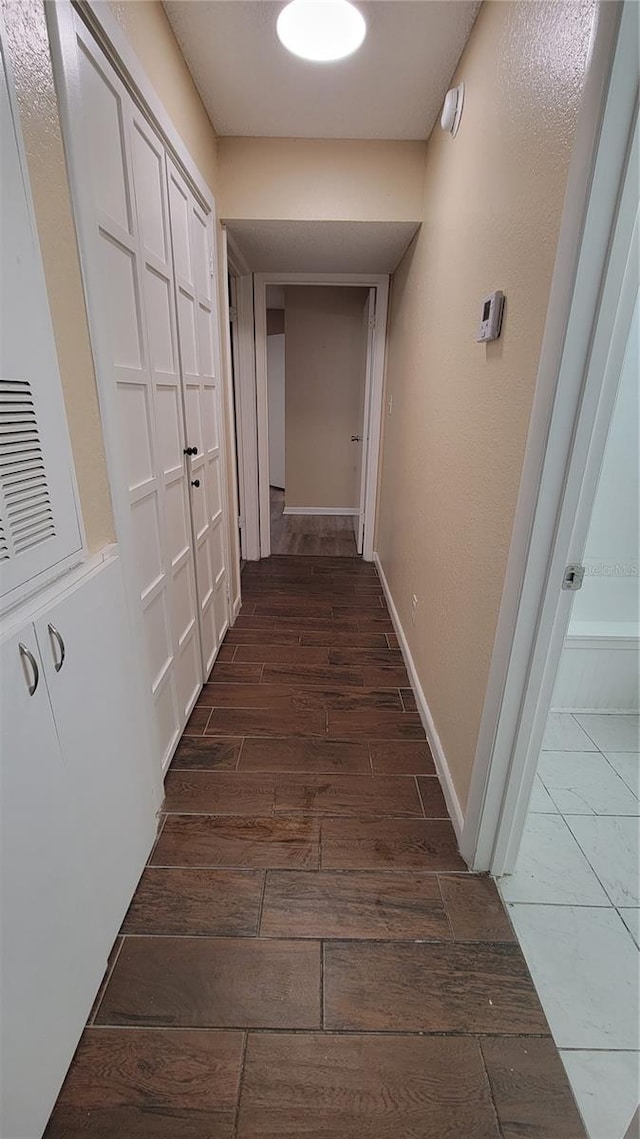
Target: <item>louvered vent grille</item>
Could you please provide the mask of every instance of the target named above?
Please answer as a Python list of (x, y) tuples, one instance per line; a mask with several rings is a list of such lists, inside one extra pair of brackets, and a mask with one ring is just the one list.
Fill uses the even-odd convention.
[(27, 380), (0, 380), (0, 488), (1, 492), (0, 517), (0, 560), (7, 560), (39, 545), (55, 536), (54, 522), (31, 387)]

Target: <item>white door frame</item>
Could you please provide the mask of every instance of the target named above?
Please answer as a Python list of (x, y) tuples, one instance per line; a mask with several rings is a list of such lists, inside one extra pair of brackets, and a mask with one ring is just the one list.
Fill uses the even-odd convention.
[(365, 423), (368, 415), (369, 439), (367, 462), (363, 559), (373, 561), (379, 462), (380, 456), (387, 317), (389, 290), (389, 276), (376, 274), (261, 273), (254, 276), (255, 353), (257, 422), (257, 459), (261, 557), (269, 557), (271, 549), (270, 534), (267, 368), (266, 294), (268, 285), (297, 285), (355, 287), (376, 290), (375, 329), (373, 347), (373, 361), (369, 409), (365, 408)]
[(633, 309), (627, 286), (621, 298), (622, 281), (637, 272), (637, 250), (633, 251), (632, 238), (637, 201), (637, 165), (622, 190), (629, 159), (638, 94), (638, 8), (634, 0), (599, 5), (571, 163), (506, 578), (461, 843), (462, 854), (473, 869), (502, 874), (513, 871), (570, 612), (572, 593), (561, 589), (564, 565), (581, 560), (617, 384), (616, 365)]
[(241, 547), (242, 557), (246, 560), (260, 560), (259, 508), (257, 491), (258, 473), (255, 359), (253, 277), (243, 256), (227, 230), (228, 267), (231, 283), (231, 346), (233, 365), (232, 379), (235, 389), (235, 428), (237, 448)]
[[(214, 262), (219, 265), (218, 229), (215, 199), (158, 96), (129, 41), (105, 3), (87, 0), (75, 5), (67, 0), (46, 5), (47, 25), (50, 39), (54, 79), (59, 102), (75, 225), (77, 230), (81, 270), (93, 353), (110, 490), (112, 498), (116, 531), (122, 554), (127, 595), (141, 644), (142, 629), (136, 597), (135, 568), (128, 498), (122, 477), (121, 436), (118, 409), (110, 380), (110, 354), (105, 331), (100, 297), (92, 287), (89, 266), (97, 260), (96, 236), (92, 216), (85, 199), (82, 171), (74, 153), (78, 144), (74, 111), (83, 95), (74, 80), (75, 39), (74, 12), (78, 11), (131, 96), (160, 136), (204, 212), (211, 218)], [(212, 278), (213, 310), (216, 314), (215, 345), (215, 368), (222, 379), (225, 403), (229, 403), (229, 371), (223, 369), (221, 343), (221, 309), (217, 271)], [(223, 493), (229, 522), (234, 516), (228, 477), (227, 433), (223, 430), (221, 439), (224, 478)], [(147, 705), (146, 721), (152, 738), (151, 750), (157, 757), (159, 750), (154, 740), (153, 709)], [(231, 574), (231, 538), (226, 524), (224, 531), (226, 565)], [(163, 793), (156, 777), (155, 791), (160, 801)], [(234, 621), (230, 597), (228, 603), (229, 623)], [(232, 444), (235, 426), (231, 421)]]

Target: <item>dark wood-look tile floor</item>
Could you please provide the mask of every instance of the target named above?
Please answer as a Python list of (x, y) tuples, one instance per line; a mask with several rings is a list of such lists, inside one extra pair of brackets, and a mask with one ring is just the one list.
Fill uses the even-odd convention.
[(359, 559), (332, 557), (276, 557), (244, 567), (243, 606), (188, 723), (169, 772), (160, 834), (114, 947), (90, 1020), (49, 1123), (46, 1139), (361, 1139), (584, 1139), (584, 1132), (524, 960), (494, 885), (488, 878), (466, 872), (375, 569)]

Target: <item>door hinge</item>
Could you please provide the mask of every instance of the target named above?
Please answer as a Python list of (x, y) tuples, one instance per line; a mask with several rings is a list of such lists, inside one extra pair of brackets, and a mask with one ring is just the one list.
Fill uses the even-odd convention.
[(215, 274), (215, 265), (214, 258), (213, 254), (210, 254), (209, 265), (210, 277), (213, 278)]
[(585, 567), (577, 563), (571, 563), (565, 567), (562, 584), (562, 590), (575, 591), (581, 589), (583, 582), (585, 571)]
[(242, 516), (238, 516), (238, 527), (242, 529), (245, 525), (245, 518)]
[(374, 330), (376, 327), (376, 317), (375, 315), (371, 317), (370, 316), (368, 323), (368, 325), (369, 329)]
[(231, 323), (237, 322), (237, 317), (238, 315), (236, 306), (229, 306), (229, 318)]

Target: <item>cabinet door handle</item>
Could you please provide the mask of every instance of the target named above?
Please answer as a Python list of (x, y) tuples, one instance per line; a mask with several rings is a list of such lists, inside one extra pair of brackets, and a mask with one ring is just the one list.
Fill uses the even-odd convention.
[(66, 652), (64, 641), (61, 635), (57, 629), (52, 623), (48, 623), (48, 630), (51, 638), (56, 640), (60, 652), (60, 656), (58, 660), (56, 660), (55, 651), (53, 651), (54, 667), (56, 672), (60, 672), (65, 660)]
[(29, 695), (33, 696), (38, 686), (39, 678), (39, 671), (36, 659), (29, 649), (23, 643), (19, 642), (19, 650), (22, 658), (28, 660), (32, 670), (33, 676), (32, 682), (27, 684)]

